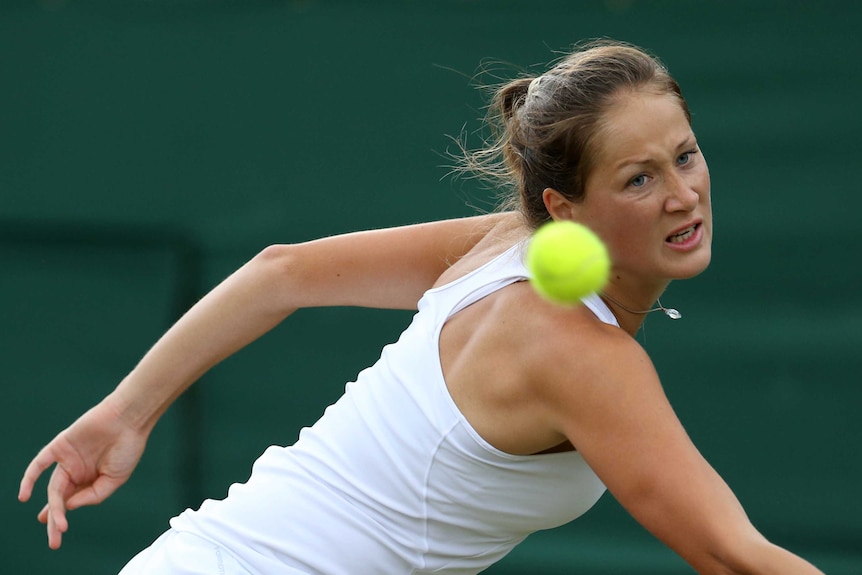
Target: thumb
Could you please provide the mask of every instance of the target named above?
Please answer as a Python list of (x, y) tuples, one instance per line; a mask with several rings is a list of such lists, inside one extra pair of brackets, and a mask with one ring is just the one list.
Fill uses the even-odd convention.
[(81, 507), (100, 504), (111, 495), (121, 485), (122, 481), (117, 479), (105, 476), (100, 476), (89, 486), (73, 494), (66, 502), (66, 509), (71, 510), (76, 509)]

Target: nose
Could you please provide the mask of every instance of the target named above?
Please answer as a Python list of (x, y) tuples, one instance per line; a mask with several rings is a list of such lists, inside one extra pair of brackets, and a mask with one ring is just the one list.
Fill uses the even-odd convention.
[(700, 199), (699, 195), (686, 179), (679, 174), (674, 174), (667, 179), (668, 189), (668, 194), (665, 203), (665, 208), (667, 212), (685, 211), (689, 212), (694, 210), (697, 206)]

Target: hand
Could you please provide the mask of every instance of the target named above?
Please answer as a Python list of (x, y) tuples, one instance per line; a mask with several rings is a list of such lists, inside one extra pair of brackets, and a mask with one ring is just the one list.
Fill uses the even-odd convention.
[(44, 447), (28, 466), (21, 481), (18, 499), (24, 503), (30, 499), (35, 482), (47, 468), (56, 463), (47, 488), (48, 503), (38, 515), (38, 520), (47, 525), (48, 542), (50, 549), (60, 548), (63, 534), (69, 529), (65, 511), (101, 503), (129, 478), (141, 457), (150, 431), (143, 431), (133, 428), (123, 421), (110, 396), (87, 412)]

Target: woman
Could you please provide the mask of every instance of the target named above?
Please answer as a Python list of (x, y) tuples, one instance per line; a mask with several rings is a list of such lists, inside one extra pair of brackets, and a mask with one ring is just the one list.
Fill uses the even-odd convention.
[[(40, 519), (47, 524), (50, 547), (57, 548), (67, 527), (66, 510), (101, 502), (129, 477), (157, 420), (176, 397), (212, 366), (269, 330), (298, 308), (334, 305), (419, 309), (411, 325), (312, 427), (304, 430), (293, 447), (270, 447), (257, 461), (246, 484), (232, 486), (227, 497), (174, 517), (171, 529), (129, 563), (122, 575), (141, 573), (476, 573), (496, 562), (531, 532), (567, 523), (589, 509), (607, 488), (641, 524), (702, 573), (817, 574), (816, 567), (765, 540), (752, 526), (732, 492), (693, 446), (668, 402), (649, 359), (633, 337), (670, 281), (700, 274), (709, 264), (712, 227), (709, 172), (690, 125), (690, 115), (678, 86), (658, 61), (632, 46), (607, 42), (581, 47), (542, 76), (515, 80), (500, 89), (491, 109), (501, 131), (487, 150), (468, 156), (468, 167), (486, 174), (507, 176), (518, 192), (517, 211), (332, 237), (302, 244), (270, 246), (208, 294), (158, 341), (118, 388), (45, 447), (25, 471), (19, 498), (26, 501), (39, 474), (56, 461)], [(529, 285), (521, 254), (533, 230), (550, 219), (579, 221), (591, 227), (606, 243), (614, 265), (608, 286), (574, 307), (559, 307), (540, 298)]]

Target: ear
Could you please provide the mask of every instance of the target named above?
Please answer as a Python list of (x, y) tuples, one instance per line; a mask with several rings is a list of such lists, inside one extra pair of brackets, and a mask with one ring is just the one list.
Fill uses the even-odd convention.
[(574, 203), (566, 198), (559, 192), (552, 188), (546, 188), (542, 195), (544, 204), (550, 216), (555, 220), (574, 220), (575, 213), (576, 209)]

